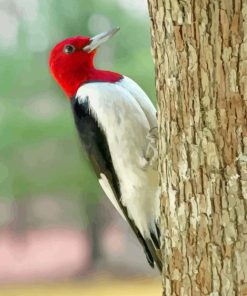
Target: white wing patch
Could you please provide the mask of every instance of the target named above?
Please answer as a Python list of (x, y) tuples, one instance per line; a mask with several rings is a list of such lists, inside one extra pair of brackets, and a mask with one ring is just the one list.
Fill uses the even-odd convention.
[(119, 206), (115, 196), (114, 195), (114, 194), (108, 180), (104, 174), (102, 173), (101, 172), (99, 182), (102, 188), (106, 195), (110, 200), (114, 206), (124, 219), (126, 220), (124, 215), (122, 211)]
[[(155, 223), (158, 219), (159, 215), (159, 199), (157, 194), (158, 186), (158, 173), (150, 167), (143, 169), (143, 159), (148, 144), (147, 135), (152, 127), (157, 126), (156, 111), (153, 105), (147, 96), (136, 83), (127, 77), (116, 83), (92, 83), (86, 84), (80, 87), (76, 95), (78, 101), (83, 101), (87, 96), (89, 103), (89, 108), (99, 125), (105, 133), (115, 171), (116, 171), (119, 182), (121, 194), (121, 202), (127, 209), (128, 215), (134, 222), (144, 237), (150, 237), (150, 229), (155, 228)], [(104, 174), (101, 174), (99, 182), (108, 197), (120, 214), (125, 217), (115, 197), (108, 180)]]
[(138, 84), (134, 81), (128, 77), (124, 76), (124, 79), (116, 83), (119, 85), (129, 92), (135, 99), (138, 103), (142, 109), (142, 110), (145, 114), (148, 121), (151, 129), (157, 126), (157, 123), (156, 110), (154, 106), (146, 94)]

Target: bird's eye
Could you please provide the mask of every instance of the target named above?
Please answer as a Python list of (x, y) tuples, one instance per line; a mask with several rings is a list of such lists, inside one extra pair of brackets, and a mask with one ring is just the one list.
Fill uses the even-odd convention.
[(67, 54), (70, 54), (74, 52), (75, 51), (75, 47), (72, 45), (65, 45), (63, 49), (63, 52)]

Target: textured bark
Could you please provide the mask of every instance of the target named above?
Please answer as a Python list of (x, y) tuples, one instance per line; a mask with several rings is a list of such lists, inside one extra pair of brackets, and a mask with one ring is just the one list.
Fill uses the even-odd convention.
[(149, 7), (152, 29), (153, 49), (156, 71), (156, 83), (158, 102), (159, 134), (159, 168), (162, 188), (161, 205), (162, 254), (164, 263), (163, 276), (164, 295), (247, 295), (247, 121), (247, 0), (149, 0)]

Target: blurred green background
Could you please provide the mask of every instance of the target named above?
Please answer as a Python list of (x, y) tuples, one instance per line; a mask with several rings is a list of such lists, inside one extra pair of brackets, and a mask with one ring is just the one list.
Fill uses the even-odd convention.
[[(124, 237), (123, 244), (128, 244), (131, 240), (131, 246), (126, 249), (126, 254), (131, 255), (131, 248), (134, 248), (133, 254), (142, 252), (129, 230), (115, 214), (114, 209), (105, 200), (87, 160), (81, 149), (74, 125), (69, 103), (62, 91), (50, 76), (48, 65), (49, 53), (53, 46), (64, 38), (77, 35), (93, 36), (116, 26), (121, 28), (120, 32), (99, 50), (96, 59), (96, 67), (121, 73), (130, 77), (140, 84), (153, 101), (155, 97), (154, 86), (154, 70), (151, 56), (148, 11), (145, 0), (92, 0), (88, 1), (74, 0), (0, 0), (0, 223), (1, 229), (0, 246), (7, 246), (2, 253), (16, 248), (16, 239), (13, 243), (13, 236), (20, 238), (26, 237), (26, 253), (31, 240), (34, 245), (33, 231), (41, 238), (41, 231), (54, 229), (58, 231), (62, 229), (77, 230), (85, 236), (85, 241), (90, 241), (88, 248), (88, 260), (83, 272), (74, 271), (70, 275), (57, 277), (58, 279), (81, 278), (90, 271), (95, 270), (95, 258), (106, 257), (104, 251), (99, 251), (105, 238), (114, 243), (114, 239), (119, 241), (117, 234)], [(18, 272), (11, 274), (0, 270), (0, 282), (22, 281), (29, 282), (34, 278), (27, 276), (19, 280), (18, 274), (24, 274), (22, 264), (15, 254), (10, 253), (11, 260), (2, 265), (2, 269), (9, 265), (17, 264)], [(144, 257), (141, 253), (137, 270), (140, 275), (149, 275), (149, 269)], [(33, 279), (48, 279), (43, 271)], [(121, 264), (107, 270), (110, 272), (121, 269)], [(126, 275), (134, 270), (125, 264)], [(30, 261), (35, 262), (35, 246)], [(66, 237), (61, 233), (62, 241), (67, 241)], [(42, 262), (51, 262), (46, 257)], [(59, 272), (59, 267), (54, 267), (55, 272)], [(112, 251), (108, 248), (109, 258)], [(46, 235), (55, 238), (54, 234)], [(40, 250), (44, 254), (49, 252)]]

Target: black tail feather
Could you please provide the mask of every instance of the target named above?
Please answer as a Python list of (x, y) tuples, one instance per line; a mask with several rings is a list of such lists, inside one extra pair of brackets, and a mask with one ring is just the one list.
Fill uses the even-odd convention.
[(150, 234), (153, 242), (156, 248), (159, 249), (160, 249), (160, 241), (158, 236), (153, 232), (150, 233)]
[[(156, 248), (156, 247), (154, 243), (151, 239), (146, 239), (145, 242), (148, 249), (152, 256), (152, 258), (160, 272), (160, 273), (162, 272), (162, 268), (163, 266), (160, 254), (160, 249)], [(151, 266), (153, 267), (152, 264)]]

